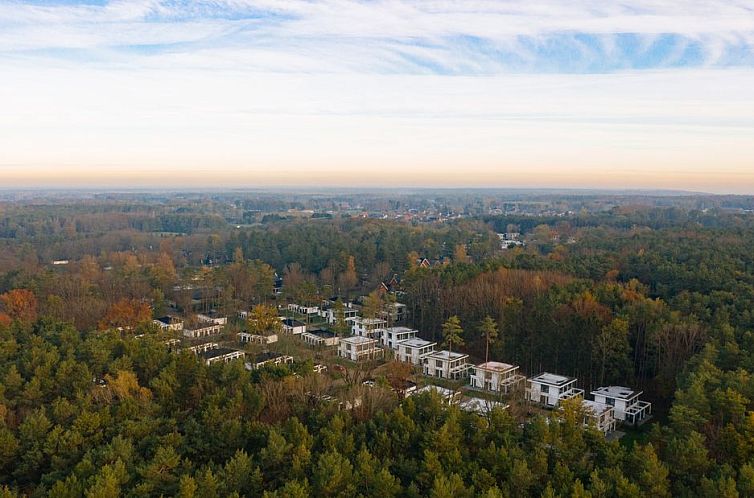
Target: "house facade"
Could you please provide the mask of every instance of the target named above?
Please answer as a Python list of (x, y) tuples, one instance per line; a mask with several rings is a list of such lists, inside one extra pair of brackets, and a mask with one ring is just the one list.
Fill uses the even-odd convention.
[(206, 324), (200, 325), (193, 328), (184, 328), (182, 332), (184, 337), (191, 338), (202, 338), (222, 334), (223, 325), (217, 324)]
[(323, 330), (318, 330), (301, 333), (300, 338), (308, 345), (314, 347), (323, 347), (338, 346), (339, 338), (335, 333)]
[(455, 380), (461, 379), (467, 377), (469, 372), (470, 366), (468, 363), (468, 355), (466, 354), (443, 350), (439, 351), (434, 351), (425, 355), (423, 359), (423, 371), (425, 375), (440, 378), (447, 378)]
[(183, 330), (184, 326), (184, 322), (180, 319), (176, 317), (170, 316), (164, 316), (153, 320), (153, 323), (158, 326), (164, 331), (175, 331), (177, 332)]
[(270, 365), (276, 365), (293, 364), (293, 357), (279, 353), (271, 352), (265, 352), (257, 355), (253, 358), (251, 362), (247, 362), (244, 367), (248, 370), (255, 370)]
[(282, 318), (282, 328), (283, 332), (288, 334), (297, 335), (301, 334), (306, 331), (306, 323), (290, 318)]
[(399, 361), (408, 362), (418, 366), (423, 365), (423, 360), (425, 356), (433, 352), (436, 346), (436, 342), (427, 341), (416, 337), (411, 339), (401, 341), (397, 343), (397, 348), (396, 357)]
[(584, 426), (592, 426), (604, 433), (607, 434), (615, 430), (616, 426), (616, 422), (614, 408), (606, 404), (588, 400), (582, 400), (582, 406), (584, 414), (583, 422)]
[(621, 386), (605, 386), (591, 392), (595, 402), (602, 403), (613, 407), (614, 411), (615, 419), (628, 425), (640, 425), (651, 418), (651, 403), (639, 400), (642, 391), (635, 391), (629, 388)]
[(223, 362), (226, 363), (236, 359), (240, 359), (244, 358), (245, 354), (243, 351), (235, 350), (228, 348), (213, 348), (198, 354), (207, 365)]
[(377, 318), (370, 318), (356, 317), (351, 322), (351, 329), (352, 335), (356, 336), (367, 337), (376, 339), (380, 339), (381, 335), (381, 330), (387, 325), (387, 321)]
[(359, 336), (350, 336), (352, 337), (341, 338), (338, 345), (338, 356), (348, 359), (355, 362), (382, 357), (385, 352), (378, 345), (378, 341), (369, 337)]
[(275, 343), (279, 340), (277, 334), (263, 335), (256, 334), (252, 334), (247, 332), (238, 333), (239, 341), (243, 344), (247, 343), (254, 344), (262, 344), (262, 345)]
[(493, 361), (489, 361), (471, 368), (470, 375), (470, 385), (475, 388), (507, 394), (522, 386), (526, 380), (524, 376), (518, 373), (518, 366), (500, 362)]
[(397, 351), (399, 342), (415, 338), (418, 332), (417, 330), (405, 327), (387, 327), (389, 328), (380, 329), (379, 334), (381, 343), (383, 346)]
[(583, 397), (583, 390), (576, 388), (577, 379), (573, 377), (567, 377), (545, 372), (528, 380), (528, 386), (526, 390), (526, 398), (530, 401), (548, 407), (557, 407), (561, 401), (578, 397)]

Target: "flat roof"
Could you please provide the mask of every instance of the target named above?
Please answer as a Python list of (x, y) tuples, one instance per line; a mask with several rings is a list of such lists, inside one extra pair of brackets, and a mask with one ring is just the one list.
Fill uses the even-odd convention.
[(255, 362), (257, 363), (277, 358), (284, 356), (283, 354), (274, 352), (262, 352), (264, 353), (257, 354), (255, 357)]
[(165, 324), (168, 325), (181, 322), (179, 318), (171, 316), (165, 316), (157, 318), (156, 319), (156, 320)]
[(627, 400), (640, 395), (643, 391), (635, 391), (630, 388), (622, 386), (605, 386), (597, 389), (590, 394), (595, 395), (602, 395), (613, 398), (618, 399), (622, 399)]
[(445, 350), (435, 351), (430, 353), (426, 356), (438, 359), (443, 359), (447, 361), (456, 360), (468, 357), (468, 355), (466, 354), (456, 352), (452, 352)]
[(582, 400), (582, 407), (587, 411), (589, 411), (596, 415), (598, 415), (610, 410), (612, 407), (606, 404), (600, 403), (590, 400)]
[(412, 338), (400, 341), (397, 344), (401, 346), (411, 347), (416, 348), (420, 348), (432, 345), (436, 345), (436, 342), (429, 341), (419, 338)]
[(556, 386), (562, 386), (576, 380), (576, 378), (574, 377), (563, 376), (546, 372), (544, 372), (533, 378), (532, 377), (532, 381), (545, 384)]
[(341, 342), (345, 342), (355, 344), (377, 343), (377, 339), (374, 339), (362, 336), (351, 336), (347, 337), (341, 339)]
[(501, 362), (493, 361), (488, 361), (488, 362), (477, 365), (477, 368), (488, 370), (491, 370), (499, 372), (504, 372), (512, 369), (517, 368), (517, 366)]
[(307, 325), (305, 323), (295, 319), (290, 318), (286, 318), (282, 320), (283, 324), (284, 324), (291, 327), (298, 327)]
[(437, 393), (441, 396), (445, 398), (449, 398), (456, 394), (455, 392), (447, 388), (431, 384), (429, 384), (417, 390), (416, 393), (419, 394), (427, 392), (431, 392), (433, 391)]
[(499, 407), (503, 409), (508, 409), (509, 405), (501, 402), (474, 397), (470, 397), (459, 404), (459, 408), (464, 410), (481, 414), (485, 414), (489, 411), (496, 407)]
[(315, 330), (306, 332), (304, 333), (315, 336), (326, 339), (336, 337), (336, 334), (333, 332), (325, 330)]
[(418, 333), (418, 330), (407, 327), (401, 326), (397, 326), (395, 327), (391, 327), (383, 328), (382, 330), (389, 332), (396, 333)]
[(385, 320), (377, 318), (371, 318), (357, 317), (355, 321), (358, 323), (365, 324), (372, 324), (387, 323)]
[(242, 351), (238, 350), (229, 348), (213, 348), (215, 349), (210, 349), (199, 353), (200, 356), (205, 359), (211, 359), (233, 353), (240, 352)]

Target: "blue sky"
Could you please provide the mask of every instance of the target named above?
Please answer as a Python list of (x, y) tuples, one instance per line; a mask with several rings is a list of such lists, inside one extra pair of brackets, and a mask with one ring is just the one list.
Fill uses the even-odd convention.
[[(754, 40), (754, 4), (750, 1), (642, 0), (623, 2), (589, 0), (467, 1), (232, 0), (222, 1), (0, 1), (0, 94), (5, 110), (0, 117), (0, 172), (11, 184), (74, 181), (146, 183), (145, 171), (173, 178), (180, 171), (188, 184), (219, 170), (217, 183), (237, 181), (247, 185), (316, 181), (352, 184), (420, 184), (431, 174), (434, 183), (545, 186), (677, 187), (729, 191), (754, 191)], [(392, 172), (383, 176), (367, 173), (375, 169)]]

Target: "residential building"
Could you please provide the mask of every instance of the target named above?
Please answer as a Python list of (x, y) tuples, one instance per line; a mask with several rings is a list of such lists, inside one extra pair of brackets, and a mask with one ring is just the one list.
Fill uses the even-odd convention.
[(318, 315), (320, 310), (319, 306), (315, 306), (301, 305), (292, 303), (287, 305), (288, 310), (298, 314), (307, 316)]
[(470, 385), (476, 388), (507, 394), (524, 384), (525, 378), (523, 375), (518, 374), (518, 366), (500, 362), (492, 361), (488, 361), (471, 368)]
[(606, 434), (615, 430), (616, 422), (614, 408), (606, 404), (588, 400), (582, 400), (582, 405), (584, 413), (584, 418), (583, 422), (585, 426), (592, 426)]
[(369, 337), (359, 336), (350, 336), (352, 337), (341, 338), (339, 342), (338, 353), (339, 356), (355, 362), (367, 359), (372, 359), (383, 356), (384, 352), (378, 345), (378, 341)]
[(640, 425), (651, 418), (651, 403), (639, 400), (642, 391), (635, 391), (629, 388), (621, 386), (605, 386), (591, 392), (596, 402), (605, 404), (614, 407), (614, 415), (617, 420), (628, 425)]
[(458, 404), (459, 408), (465, 411), (487, 416), (494, 408), (507, 409), (509, 405), (498, 401), (490, 400), (474, 397), (470, 397), (465, 399)]
[(442, 398), (445, 403), (450, 404), (455, 404), (461, 397), (461, 392), (435, 385), (429, 384), (415, 391), (414, 390), (414, 394), (419, 395), (426, 393), (434, 393), (438, 395)]
[(424, 356), (423, 361), (423, 371), (425, 375), (441, 378), (447, 378), (455, 380), (461, 379), (467, 376), (471, 365), (467, 363), (468, 355), (466, 354), (442, 350), (440, 351), (434, 351)]
[(245, 354), (243, 351), (236, 350), (228, 348), (214, 348), (198, 353), (198, 356), (208, 365), (215, 363), (224, 362), (226, 363), (236, 359), (244, 358)]
[(284, 333), (296, 335), (300, 334), (306, 331), (306, 323), (290, 318), (282, 318), (282, 329)]
[(252, 361), (245, 364), (246, 370), (254, 370), (271, 365), (276, 365), (293, 364), (293, 357), (279, 353), (271, 352), (264, 352), (255, 356)]
[(416, 337), (411, 339), (401, 341), (397, 343), (397, 351), (396, 358), (401, 361), (405, 362), (409, 362), (415, 365), (423, 365), (423, 358), (430, 353), (434, 352), (436, 342), (427, 341)]
[(221, 315), (213, 311), (206, 314), (198, 314), (197, 317), (198, 320), (203, 322), (208, 323), (219, 325), (227, 325), (227, 317)]
[(337, 346), (339, 339), (336, 333), (324, 330), (313, 330), (301, 334), (301, 337), (304, 341), (307, 344), (314, 347), (322, 347)]
[(382, 346), (386, 347), (397, 351), (399, 342), (415, 338), (418, 332), (417, 330), (405, 327), (390, 327), (386, 328), (380, 329), (379, 334)]
[(351, 322), (351, 330), (353, 335), (378, 339), (380, 338), (380, 331), (387, 325), (387, 321), (377, 318), (370, 318), (356, 317)]
[[(335, 309), (331, 307), (331, 308), (321, 310), (319, 315), (326, 319), (327, 323), (330, 325), (334, 325), (337, 321), (337, 314)], [(345, 322), (350, 322), (357, 317), (358, 310), (349, 306), (350, 307), (342, 307), (343, 318)]]
[(218, 343), (212, 342), (205, 343), (199, 344), (187, 348), (187, 350), (196, 354), (200, 354), (209, 351), (213, 349), (217, 349), (220, 347)]
[(262, 345), (271, 344), (277, 342), (278, 338), (277, 334), (263, 335), (257, 334), (253, 334), (246, 332), (242, 332), (237, 334), (241, 343), (262, 344)]
[(191, 338), (200, 338), (213, 336), (218, 335), (222, 332), (223, 325), (217, 324), (209, 324), (205, 323), (195, 325), (190, 328), (184, 328), (182, 332), (184, 337)]
[(406, 304), (394, 302), (387, 305), (385, 310), (381, 311), (380, 316), (391, 323), (402, 322), (406, 319), (407, 315), (407, 308)]
[(528, 386), (526, 392), (526, 398), (531, 401), (549, 407), (557, 407), (561, 401), (578, 397), (583, 397), (583, 390), (576, 388), (577, 379), (573, 377), (567, 377), (545, 372), (528, 380)]
[(179, 331), (183, 330), (184, 322), (180, 319), (176, 317), (172, 316), (164, 316), (153, 320), (153, 323), (160, 327), (164, 331)]

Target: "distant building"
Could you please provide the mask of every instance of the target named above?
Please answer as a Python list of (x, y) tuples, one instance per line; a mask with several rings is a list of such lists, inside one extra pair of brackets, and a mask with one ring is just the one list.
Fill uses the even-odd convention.
[(311, 306), (295, 304), (291, 303), (293, 304), (288, 304), (287, 309), (290, 311), (297, 313), (301, 315), (309, 316), (318, 315), (320, 310), (319, 306)]
[(418, 332), (417, 330), (405, 327), (390, 327), (379, 330), (379, 338), (383, 346), (397, 351), (399, 342), (414, 338), (415, 338)]
[(399, 361), (408, 362), (418, 366), (422, 366), (424, 357), (433, 352), (436, 345), (436, 342), (427, 341), (419, 338), (411, 338), (413, 339), (404, 340), (397, 343), (397, 352), (396, 356)]
[(305, 332), (301, 334), (301, 337), (306, 344), (315, 347), (321, 347), (338, 346), (339, 338), (335, 333), (324, 330), (315, 330), (313, 331)]
[(207, 365), (220, 362), (224, 362), (226, 363), (236, 359), (240, 359), (244, 358), (245, 354), (243, 351), (235, 350), (228, 348), (213, 348), (198, 354)]
[(494, 361), (490, 361), (471, 368), (470, 385), (476, 388), (508, 394), (524, 383), (525, 379), (523, 375), (518, 374), (518, 366)]
[(484, 416), (488, 415), (493, 409), (498, 408), (505, 410), (510, 406), (498, 401), (490, 400), (474, 397), (469, 397), (459, 403), (458, 407), (462, 410)]
[(425, 375), (440, 378), (447, 378), (455, 380), (461, 379), (467, 376), (471, 365), (467, 364), (468, 356), (467, 354), (442, 350), (440, 351), (434, 351), (424, 356), (423, 361), (423, 371)]
[(214, 342), (209, 342), (201, 344), (195, 345), (187, 348), (187, 350), (195, 354), (199, 354), (215, 349), (219, 349), (219, 344)]
[(385, 320), (377, 318), (369, 318), (357, 317), (351, 321), (351, 330), (353, 335), (378, 339), (380, 338), (380, 329), (384, 328), (387, 324)]
[(640, 425), (651, 417), (651, 403), (639, 400), (642, 391), (635, 391), (629, 388), (621, 386), (605, 386), (591, 392), (596, 402), (605, 404), (614, 407), (614, 417), (619, 421), (629, 425)]
[(614, 408), (606, 404), (588, 400), (582, 400), (582, 406), (584, 413), (583, 425), (588, 426), (592, 426), (606, 434), (615, 430), (616, 426), (616, 422)]
[(545, 372), (528, 380), (529, 386), (526, 391), (526, 398), (533, 402), (548, 407), (557, 407), (561, 401), (578, 397), (583, 397), (583, 390), (576, 388), (577, 379), (573, 377), (567, 377)]
[(170, 316), (164, 316), (153, 320), (153, 323), (158, 326), (165, 331), (179, 331), (183, 330), (184, 322), (180, 319), (176, 317)]
[(263, 335), (257, 334), (253, 334), (246, 332), (242, 332), (237, 334), (241, 343), (261, 344), (262, 345), (271, 344), (277, 342), (278, 338), (277, 334)]
[(219, 314), (215, 312), (210, 312), (206, 314), (198, 314), (197, 317), (198, 320), (209, 324), (223, 325), (227, 325), (227, 317)]
[(378, 341), (369, 337), (359, 336), (350, 336), (352, 337), (341, 338), (339, 342), (338, 353), (339, 356), (350, 360), (356, 362), (368, 359), (374, 359), (383, 356), (384, 352), (378, 345)]
[(438, 395), (442, 398), (445, 403), (450, 404), (455, 404), (459, 400), (461, 396), (461, 392), (435, 385), (429, 384), (415, 391), (414, 394), (419, 395), (427, 393), (434, 393)]
[(276, 365), (293, 364), (293, 357), (279, 353), (271, 352), (264, 352), (255, 356), (251, 362), (247, 362), (245, 366), (247, 370), (254, 370), (271, 365)]
[(283, 332), (288, 334), (297, 335), (301, 334), (306, 331), (306, 323), (290, 318), (283, 318), (282, 321), (282, 328)]
[(184, 328), (182, 332), (184, 337), (191, 338), (199, 338), (208, 337), (221, 334), (222, 332), (223, 326), (218, 324), (207, 324), (195, 326), (191, 328)]

